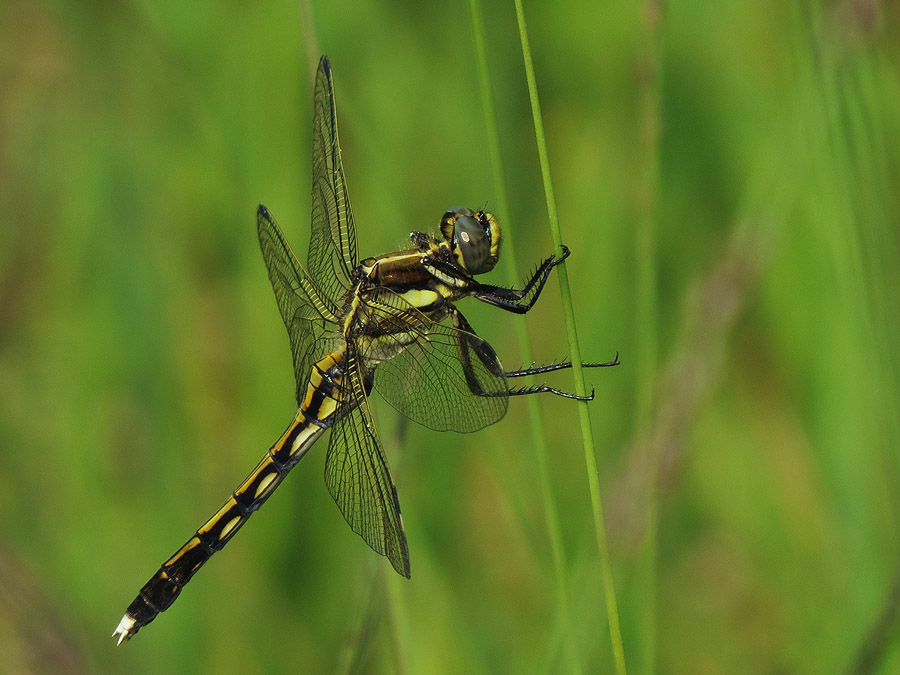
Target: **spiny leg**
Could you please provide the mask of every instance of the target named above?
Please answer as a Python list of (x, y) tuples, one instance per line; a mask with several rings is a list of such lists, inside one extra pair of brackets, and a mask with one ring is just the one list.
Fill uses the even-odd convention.
[(511, 312), (522, 314), (526, 313), (534, 306), (542, 291), (552, 269), (564, 261), (570, 254), (569, 248), (563, 246), (563, 253), (558, 257), (553, 255), (543, 261), (522, 289), (512, 289), (486, 284), (479, 284), (472, 296), (480, 300)]
[[(525, 395), (541, 393), (551, 393), (566, 398), (585, 401), (594, 400), (594, 390), (592, 386), (591, 395), (581, 396), (574, 393), (562, 391), (546, 385), (529, 386), (509, 390), (507, 395)], [(571, 362), (563, 362), (554, 364), (547, 364), (503, 373), (508, 378), (515, 378), (546, 373), (573, 367)], [(602, 363), (581, 363), (582, 368), (609, 367), (620, 365), (618, 352), (613, 361)]]
[[(550, 393), (566, 398), (588, 401), (593, 399), (594, 395), (593, 387), (590, 395), (584, 396), (560, 390), (546, 385), (526, 386), (495, 392), (485, 390), (478, 378), (471, 362), (470, 353), (475, 353), (488, 370), (507, 379), (546, 373), (573, 367), (571, 362), (549, 364), (512, 371), (503, 371), (497, 355), (487, 342), (479, 338), (460, 311), (454, 307), (452, 314), (454, 326), (462, 331), (458, 334), (458, 352), (468, 387), (473, 394), (484, 397), (498, 397)], [(602, 363), (585, 363), (581, 367), (611, 367), (619, 364), (618, 353), (613, 361)]]
[(474, 353), (490, 374), (499, 377), (504, 377), (504, 372), (495, 351), (488, 342), (478, 337), (471, 326), (459, 310), (454, 307), (451, 314), (454, 326), (459, 330), (455, 338), (458, 354), (469, 391), (478, 396), (506, 396), (505, 391), (497, 392), (490, 392), (486, 390), (479, 379), (471, 360), (470, 353)]
[[(507, 378), (521, 377), (531, 375), (535, 375), (570, 368), (572, 367), (572, 363), (567, 361), (553, 364), (544, 364), (514, 371), (507, 371), (504, 373)], [(581, 363), (582, 368), (607, 367), (615, 366), (620, 364), (618, 352), (613, 361), (602, 363)]]

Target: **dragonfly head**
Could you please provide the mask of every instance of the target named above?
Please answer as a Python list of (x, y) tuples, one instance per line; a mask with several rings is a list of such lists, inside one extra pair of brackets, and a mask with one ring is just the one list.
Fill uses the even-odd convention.
[(490, 213), (483, 211), (474, 212), (466, 208), (454, 208), (445, 213), (441, 221), (441, 232), (449, 244), (459, 266), (470, 275), (486, 273), (494, 267), (499, 257), (500, 239), (500, 227), (496, 218)]

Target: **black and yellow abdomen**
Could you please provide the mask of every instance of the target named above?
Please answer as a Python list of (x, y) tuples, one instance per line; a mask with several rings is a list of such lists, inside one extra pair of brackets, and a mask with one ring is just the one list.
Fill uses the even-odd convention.
[(245, 480), (237, 487), (225, 503), (157, 572), (144, 586), (128, 608), (114, 635), (118, 635), (120, 643), (134, 634), (172, 604), (190, 579), (217, 551), (221, 550), (250, 517), (271, 495), (291, 469), (295, 466), (326, 428), (332, 426), (345, 406), (342, 386), (344, 379), (344, 351), (335, 351), (316, 362), (311, 369), (306, 395), (293, 421)]

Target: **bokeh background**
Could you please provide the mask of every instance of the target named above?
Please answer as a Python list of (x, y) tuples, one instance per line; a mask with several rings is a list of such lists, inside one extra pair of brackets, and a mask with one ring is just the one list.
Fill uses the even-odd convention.
[[(225, 499), (294, 416), (290, 352), (255, 237), (255, 206), (265, 202), (302, 255), (309, 235), (310, 77), (320, 52), (333, 60), (345, 164), (364, 256), (395, 249), (411, 229), (433, 229), (448, 206), (497, 207), (478, 83), (469, 3), (239, 2), (3, 0), (0, 20), (0, 671), (11, 673), (613, 672), (614, 666), (576, 404), (548, 396), (538, 406), (547, 438), (550, 494), (560, 522), (561, 568), (555, 572), (535, 441), (524, 401), (513, 401), (503, 422), (473, 435), (441, 434), (400, 422), (391, 408), (376, 402), (379, 427), (391, 459), (409, 538), (413, 579), (403, 581), (346, 526), (322, 483), (326, 443), (317, 446), (242, 533), (197, 576), (173, 608), (120, 649), (108, 636), (143, 582)], [(582, 352), (589, 361), (622, 356), (620, 367), (585, 373), (597, 396), (590, 406), (626, 658), (631, 672), (898, 672), (900, 431), (900, 37), (898, 4), (873, 0), (644, 2), (527, 2), (525, 6), (546, 130)], [(513, 2), (483, 8), (510, 212), (500, 214), (516, 259), (502, 259), (493, 282), (523, 276), (552, 251)], [(463, 311), (512, 368), (521, 363), (516, 324), (524, 323), (537, 360), (559, 360), (568, 352), (556, 278), (527, 319), (468, 303)], [(564, 372), (550, 383), (573, 388)]]

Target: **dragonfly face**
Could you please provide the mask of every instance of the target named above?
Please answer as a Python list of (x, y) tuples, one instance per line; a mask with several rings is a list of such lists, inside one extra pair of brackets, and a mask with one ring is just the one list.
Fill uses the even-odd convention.
[(462, 269), (473, 275), (489, 272), (495, 265), (499, 257), (500, 239), (500, 225), (492, 214), (482, 211), (475, 213), (465, 208), (455, 208), (445, 213), (441, 223), (441, 232), (450, 245), (457, 262)]
[[(473, 432), (503, 418), (510, 396), (543, 393), (579, 398), (544, 385), (511, 387), (508, 380), (571, 367), (570, 362), (506, 372), (492, 347), (475, 333), (454, 302), (469, 296), (514, 313), (526, 313), (538, 298), (552, 269), (568, 256), (568, 250), (544, 260), (521, 290), (483, 284), (472, 277), (492, 270), (499, 256), (500, 228), (496, 218), (487, 212), (458, 208), (446, 212), (440, 222), (441, 239), (419, 232), (411, 233), (412, 248), (359, 261), (357, 253), (356, 231), (341, 161), (330, 63), (323, 55), (317, 73), (314, 96), (312, 229), (306, 267), (298, 261), (277, 224), (264, 205), (258, 208), (258, 237), (278, 306), (290, 339), (297, 390), (298, 412), (285, 431), (223, 505), (144, 585), (113, 633), (120, 644), (170, 606), (200, 567), (229, 541), (326, 430), (331, 430), (325, 470), (326, 485), (350, 526), (375, 551), (387, 557), (398, 574), (410, 577), (409, 555), (396, 492), (367, 399), (373, 389), (410, 419), (437, 431)], [(617, 361), (583, 365), (587, 367), (616, 365)]]

